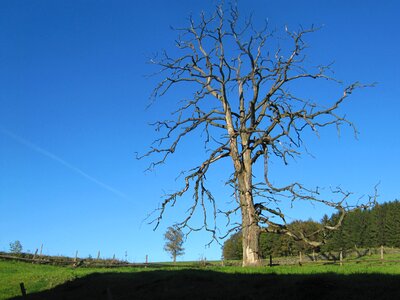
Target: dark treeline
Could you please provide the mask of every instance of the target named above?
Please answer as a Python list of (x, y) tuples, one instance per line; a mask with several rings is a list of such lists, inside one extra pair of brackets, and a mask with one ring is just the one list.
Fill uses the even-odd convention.
[[(319, 248), (313, 248), (309, 245), (301, 241), (295, 241), (290, 237), (285, 235), (271, 234), (262, 234), (260, 238), (260, 245), (262, 257), (266, 258), (270, 255), (277, 256), (285, 256), (298, 255), (299, 251), (306, 253), (317, 252), (324, 252), (344, 250), (364, 248), (373, 248), (381, 246), (400, 248), (400, 203), (398, 200), (382, 204), (378, 204), (371, 209), (360, 210), (356, 210), (348, 214), (339, 230), (330, 232), (326, 235), (318, 234), (312, 235), (322, 226), (328, 224), (335, 224), (335, 220), (339, 216), (335, 214), (330, 217), (325, 215), (319, 223), (311, 220), (305, 221), (295, 221), (290, 224), (291, 228), (302, 233), (307, 236), (312, 240), (319, 241), (325, 241), (325, 244)], [(242, 247), (241, 232), (237, 232), (230, 237), (224, 244), (223, 249), (223, 255), (224, 259), (242, 259)]]

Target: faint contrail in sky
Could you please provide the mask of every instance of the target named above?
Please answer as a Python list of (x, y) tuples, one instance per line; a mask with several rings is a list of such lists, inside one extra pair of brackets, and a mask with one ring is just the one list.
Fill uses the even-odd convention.
[(48, 151), (38, 146), (19, 136), (5, 129), (0, 127), (0, 131), (4, 134), (21, 144), (61, 164), (67, 168), (77, 173), (101, 187), (109, 191), (122, 198), (127, 199), (129, 198), (125, 194), (110, 186), (102, 182), (90, 175), (85, 172), (79, 168), (71, 164), (63, 159)]

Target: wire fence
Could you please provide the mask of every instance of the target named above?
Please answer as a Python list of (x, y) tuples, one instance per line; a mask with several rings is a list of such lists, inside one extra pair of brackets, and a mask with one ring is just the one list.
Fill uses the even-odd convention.
[(269, 260), (265, 260), (263, 264), (272, 265), (291, 265), (314, 264), (337, 264), (342, 265), (350, 263), (355, 263), (359, 264), (366, 263), (400, 263), (400, 249), (381, 246), (378, 248), (351, 249), (339, 251), (313, 253), (305, 253), (299, 252), (298, 256), (284, 257), (280, 257), (274, 258), (270, 256)]
[(77, 256), (74, 257), (58, 256), (36, 255), (28, 253), (20, 253), (16, 254), (10, 253), (0, 252), (0, 260), (5, 260), (18, 261), (35, 264), (49, 265), (71, 267), (109, 268), (126, 267), (130, 267), (145, 268), (149, 267), (153, 268), (174, 267), (186, 267), (190, 268), (197, 267), (204, 267), (212, 264), (215, 265), (215, 262), (211, 263), (204, 259), (202, 259), (196, 262), (179, 262), (175, 263), (169, 262), (148, 262), (148, 255), (143, 262), (134, 262), (134, 263), (114, 258), (101, 258), (99, 254), (97, 258), (80, 258)]
[[(271, 256), (263, 260), (263, 265), (271, 267), (281, 265), (283, 266), (313, 264), (315, 265), (320, 264), (324, 265), (331, 264), (335, 264), (342, 265), (351, 263), (362, 264), (387, 263), (400, 264), (400, 249), (381, 246), (377, 248), (353, 249), (334, 252), (317, 252), (307, 253), (299, 252), (297, 256), (275, 257)], [(228, 260), (216, 261), (211, 262), (204, 259), (194, 262), (164, 263), (149, 263), (147, 255), (144, 262), (140, 263), (132, 263), (125, 260), (116, 259), (115, 257), (106, 259), (100, 257), (100, 250), (96, 258), (79, 258), (76, 252), (75, 257), (56, 256), (52, 256), (23, 253), (15, 254), (0, 252), (0, 260), (10, 260), (27, 262), (37, 264), (41, 264), (76, 267), (98, 267), (102, 268), (129, 267), (151, 267), (155, 268), (160, 267), (189, 267), (224, 266), (241, 266), (241, 261)]]
[[(400, 265), (400, 248), (382, 247), (376, 248), (350, 249), (341, 251), (321, 252), (299, 252), (298, 255), (276, 257), (271, 255), (265, 258), (262, 262), (264, 266), (290, 266), (310, 264), (316, 265), (320, 264), (322, 265), (335, 264), (342, 265), (351, 263), (360, 264), (391, 263)], [(240, 266), (242, 262), (239, 260), (226, 260), (223, 265), (230, 266)]]

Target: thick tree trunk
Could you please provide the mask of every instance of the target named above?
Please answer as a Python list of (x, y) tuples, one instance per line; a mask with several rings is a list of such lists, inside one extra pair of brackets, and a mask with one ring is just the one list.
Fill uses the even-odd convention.
[(257, 216), (255, 211), (253, 199), (252, 170), (252, 163), (251, 150), (248, 146), (249, 136), (244, 130), (240, 135), (241, 143), (241, 148), (245, 149), (241, 155), (238, 147), (237, 136), (233, 126), (232, 117), (230, 110), (229, 103), (225, 101), (224, 104), (224, 109), (226, 113), (226, 122), (230, 139), (230, 146), (231, 150), (230, 155), (232, 159), (236, 174), (242, 218), (243, 263), (242, 261), (243, 266), (253, 266), (260, 265), (261, 263), (259, 247), (259, 239), (260, 231)]
[(260, 227), (259, 229), (258, 221), (254, 205), (252, 190), (252, 168), (251, 164), (250, 151), (245, 151), (242, 173), (238, 177), (242, 218), (242, 226), (243, 258), (243, 266), (253, 266), (260, 265), (261, 261), (259, 245)]
[(261, 265), (260, 251), (259, 246), (259, 240), (260, 232), (259, 228), (257, 224), (251, 224), (242, 228), (243, 250), (243, 266), (256, 266)]

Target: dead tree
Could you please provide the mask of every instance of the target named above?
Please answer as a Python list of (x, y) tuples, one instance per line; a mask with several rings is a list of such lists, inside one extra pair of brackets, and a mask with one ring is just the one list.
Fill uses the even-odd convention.
[[(154, 123), (157, 131), (163, 132), (163, 136), (155, 141), (149, 152), (140, 157), (154, 155), (158, 158), (152, 162), (149, 169), (165, 162), (175, 151), (182, 140), (199, 129), (203, 130), (207, 158), (185, 174), (183, 188), (166, 196), (160, 206), (154, 221), (157, 227), (167, 207), (173, 206), (180, 197), (189, 191), (193, 191), (193, 201), (186, 218), (178, 224), (180, 228), (187, 227), (189, 231), (204, 229), (210, 231), (217, 238), (216, 215), (223, 214), (231, 226), (225, 236), (234, 230), (241, 229), (243, 236), (243, 266), (260, 264), (259, 245), (259, 236), (262, 231), (285, 234), (314, 246), (322, 244), (309, 238), (327, 230), (336, 230), (341, 224), (347, 212), (355, 207), (348, 204), (350, 193), (339, 188), (332, 190), (332, 197), (323, 198), (318, 188), (308, 188), (298, 181), (282, 186), (276, 186), (271, 179), (269, 168), (271, 160), (280, 160), (285, 164), (306, 151), (302, 138), (307, 131), (318, 134), (321, 127), (349, 125), (357, 133), (353, 123), (338, 112), (341, 105), (357, 88), (366, 87), (358, 82), (345, 86), (330, 75), (330, 66), (307, 67), (305, 51), (306, 47), (304, 39), (307, 34), (314, 32), (316, 28), (302, 29), (293, 32), (286, 27), (282, 34), (286, 38), (285, 49), (276, 45), (276, 32), (270, 31), (267, 24), (260, 30), (254, 30), (251, 19), (242, 21), (235, 6), (225, 9), (219, 5), (213, 15), (202, 14), (197, 22), (191, 17), (189, 27), (175, 29), (180, 33), (176, 43), (177, 51), (180, 55), (172, 57), (166, 51), (154, 57), (151, 62), (160, 68), (163, 79), (154, 90), (154, 100), (181, 85), (189, 86), (195, 91), (192, 97), (183, 101), (171, 119)], [(327, 205), (340, 213), (336, 224), (323, 227), (308, 236), (301, 232), (295, 232), (289, 228), (281, 202), (307, 201)], [(228, 210), (220, 209), (217, 201), (206, 185), (206, 173), (220, 161), (225, 159), (231, 160), (233, 170), (226, 182), (234, 189), (235, 206)], [(319, 99), (309, 100), (290, 91), (291, 84), (309, 80), (316, 84), (321, 80), (331, 82), (340, 88), (340, 92), (328, 106), (318, 105)], [(194, 228), (189, 222), (197, 209), (204, 213), (204, 224)], [(214, 220), (209, 222), (206, 207), (207, 200), (212, 204)], [(231, 215), (241, 213), (241, 224), (230, 224)], [(263, 164), (263, 174), (257, 174), (253, 170), (255, 164)], [(375, 201), (376, 193), (363, 204), (367, 206)]]

